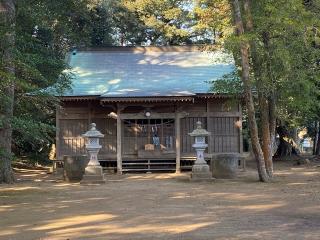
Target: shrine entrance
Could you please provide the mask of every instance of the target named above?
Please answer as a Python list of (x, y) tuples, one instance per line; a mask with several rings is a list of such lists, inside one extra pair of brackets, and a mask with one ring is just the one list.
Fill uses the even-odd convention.
[(160, 158), (173, 157), (169, 155), (175, 154), (175, 119), (123, 119), (123, 124), (122, 155), (135, 155), (135, 157), (142, 158), (155, 157)]

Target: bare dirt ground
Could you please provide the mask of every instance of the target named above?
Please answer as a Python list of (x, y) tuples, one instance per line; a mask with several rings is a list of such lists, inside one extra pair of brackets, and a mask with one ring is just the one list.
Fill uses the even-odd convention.
[(116, 176), (118, 175), (108, 175), (108, 182), (104, 185), (84, 186), (77, 183), (66, 183), (40, 170), (20, 170), (17, 175), (19, 182), (13, 185), (0, 185), (0, 239), (118, 239), (164, 239), (168, 240), (243, 239), (320, 239), (320, 168), (314, 164), (294, 167), (292, 163), (276, 163), (276, 181), (268, 184), (258, 182), (256, 172), (252, 169), (242, 172), (239, 178), (235, 180), (220, 180), (209, 183), (196, 183), (188, 181), (188, 174), (145, 174)]

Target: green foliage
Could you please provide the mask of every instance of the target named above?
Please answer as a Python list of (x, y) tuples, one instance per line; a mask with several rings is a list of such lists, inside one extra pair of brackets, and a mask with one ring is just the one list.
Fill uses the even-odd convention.
[(193, 15), (195, 23), (192, 29), (200, 35), (204, 36), (204, 38), (209, 38), (205, 41), (209, 43), (219, 44), (223, 44), (225, 39), (226, 38), (231, 36), (233, 32), (232, 21), (232, 12), (228, 0), (218, 0), (214, 1), (210, 0), (195, 0), (194, 3)]
[(315, 113), (314, 110), (318, 108), (319, 89), (317, 85), (320, 79), (319, 77), (320, 69), (317, 63), (320, 54), (319, 49), (314, 48), (313, 44), (314, 38), (310, 34), (310, 30), (319, 25), (319, 19), (312, 12), (308, 11), (300, 0), (290, 1), (291, 2), (273, 1), (262, 1), (262, 3), (253, 3), (256, 38), (253, 40), (256, 42), (258, 55), (262, 56), (260, 71), (260, 78), (263, 82), (263, 86), (260, 90), (267, 95), (275, 91), (278, 101), (278, 114), (279, 118), (289, 123), (289, 125), (297, 125), (302, 124)]
[(148, 34), (147, 27), (139, 17), (136, 11), (131, 11), (125, 6), (123, 1), (111, 0), (103, 0), (103, 7), (109, 9), (111, 17), (112, 25), (113, 33), (112, 31), (113, 41), (112, 45), (124, 46), (125, 45), (141, 45), (148, 40)]
[[(132, 1), (124, 0), (98, 0), (94, 1), (90, 1), (89, 13), (82, 13), (81, 27), (77, 25), (80, 30), (84, 35), (81, 39), (89, 38), (89, 41), (78, 41), (77, 46), (86, 45), (94, 46), (125, 45), (177, 45), (199, 43), (214, 43), (222, 42), (224, 38), (232, 33), (232, 28), (230, 20), (231, 13), (226, 0), (213, 1), (203, 0), (194, 1), (190, 0), (136, 0)], [(214, 13), (214, 19), (209, 19), (207, 15)], [(77, 17), (70, 20), (77, 21)]]
[(212, 86), (210, 90), (211, 92), (225, 94), (237, 95), (240, 96), (243, 92), (243, 85), (238, 73), (238, 71), (237, 69), (233, 69), (235, 70), (223, 76), (223, 77), (212, 82)]
[[(90, 37), (92, 30), (93, 23), (92, 21), (93, 1), (87, 0), (70, 0), (66, 1), (34, 0), (30, 4), (30, 1), (22, 0), (16, 2), (16, 14), (14, 32), (15, 42), (6, 42), (4, 35), (0, 34), (0, 49), (2, 53), (9, 46), (13, 46), (12, 52), (13, 54), (15, 76), (10, 76), (5, 68), (6, 64), (0, 61), (0, 89), (7, 87), (10, 80), (14, 81), (15, 88), (14, 117), (11, 121), (13, 129), (13, 147), (14, 153), (20, 155), (31, 154), (35, 157), (42, 157), (46, 156), (49, 150), (50, 146), (54, 141), (55, 131), (55, 108), (58, 103), (58, 99), (42, 91), (49, 86), (53, 93), (60, 92), (69, 87), (71, 75), (65, 71), (68, 67), (65, 57), (70, 48), (75, 45), (79, 46), (90, 45)], [(0, 98), (2, 103), (7, 103), (11, 98), (5, 95), (4, 91), (0, 90)], [(0, 32), (4, 34), (8, 31), (8, 26), (0, 25)], [(1, 104), (1, 113), (5, 110), (7, 104)], [(4, 115), (0, 115), (0, 127), (2, 124)]]
[(15, 150), (16, 154), (23, 155), (27, 154), (32, 153), (36, 155), (43, 153), (47, 153), (49, 149), (51, 144), (54, 140), (53, 138), (55, 130), (54, 126), (52, 124), (41, 122), (37, 119), (38, 120), (33, 120), (32, 116), (24, 116), (19, 118), (15, 117), (13, 120), (13, 126), (15, 130), (14, 133), (14, 143), (13, 147)]
[(145, 33), (146, 37), (145, 41), (148, 42), (148, 40), (151, 44), (170, 45), (185, 43), (187, 43), (192, 35), (192, 32), (190, 32), (191, 18), (190, 14), (191, 10), (190, 10), (185, 7), (192, 2), (188, 0), (139, 0), (129, 1), (125, 0), (121, 2), (130, 12), (134, 13), (145, 26)]
[(115, 31), (114, 28), (114, 21), (113, 17), (115, 8), (109, 1), (102, 4), (100, 4), (92, 8), (90, 12), (90, 25), (91, 29), (90, 36), (90, 44), (94, 46), (102, 46), (113, 45), (113, 35)]
[[(319, 18), (319, 0), (309, 1), (307, 6), (301, 0), (286, 1), (264, 0), (262, 1), (251, 1), (251, 12), (252, 16), (253, 30), (246, 29), (246, 33), (240, 37), (233, 35), (229, 36), (224, 43), (225, 48), (234, 54), (236, 65), (240, 66), (239, 43), (245, 39), (250, 43), (251, 51), (252, 88), (266, 97), (271, 97), (276, 99), (277, 109), (277, 118), (293, 126), (297, 126), (305, 123), (308, 119), (318, 117), (319, 109), (319, 99), (320, 67), (319, 63), (320, 49), (316, 44), (320, 35), (318, 30), (320, 25)], [(247, 23), (251, 16), (245, 16), (245, 9), (242, 9), (244, 23)], [(234, 86), (230, 85), (230, 91), (233, 91)]]
[[(65, 26), (58, 26), (55, 31), (70, 33), (66, 29), (75, 29), (82, 34), (80, 37), (72, 34), (73, 30), (66, 39), (72, 38), (77, 47), (86, 46), (106, 46), (115, 45), (119, 46), (130, 45), (179, 45), (184, 44), (209, 42), (209, 33), (205, 31), (201, 30), (197, 26), (197, 18), (193, 11), (194, 4), (192, 0), (153, 0), (149, 1), (141, 0), (130, 1), (124, 0), (93, 0), (91, 1), (80, 1), (77, 12), (70, 15), (68, 22)], [(53, 3), (53, 7), (64, 9), (59, 3)], [(87, 2), (88, 11), (78, 10), (86, 8), (84, 2)], [(72, 1), (66, 7), (73, 9)], [(63, 23), (66, 19), (59, 16)], [(71, 22), (75, 26), (69, 26)]]

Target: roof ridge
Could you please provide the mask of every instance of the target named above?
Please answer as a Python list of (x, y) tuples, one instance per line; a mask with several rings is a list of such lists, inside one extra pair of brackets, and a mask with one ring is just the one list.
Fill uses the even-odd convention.
[(179, 45), (175, 46), (116, 46), (96, 47), (87, 47), (75, 49), (78, 51), (99, 51), (106, 52), (104, 51), (115, 52), (142, 52), (140, 53), (147, 52), (199, 52), (205, 50), (206, 46), (207, 45)]

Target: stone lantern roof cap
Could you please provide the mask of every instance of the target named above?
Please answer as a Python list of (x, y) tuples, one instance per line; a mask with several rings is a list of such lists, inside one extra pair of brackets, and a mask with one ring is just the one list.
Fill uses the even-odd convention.
[(101, 132), (96, 129), (96, 125), (95, 123), (91, 123), (90, 126), (90, 130), (86, 132), (86, 133), (82, 135), (83, 137), (92, 138), (103, 138), (104, 136), (105, 135), (101, 133)]
[(202, 128), (202, 123), (199, 121), (196, 123), (197, 127), (195, 130), (192, 130), (194, 131), (188, 134), (191, 136), (195, 137), (208, 136), (212, 134), (206, 130)]

